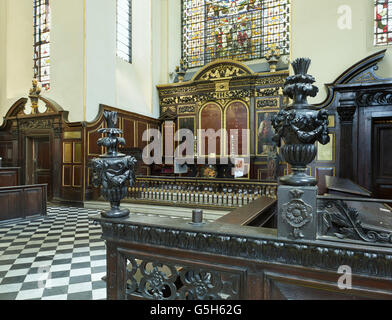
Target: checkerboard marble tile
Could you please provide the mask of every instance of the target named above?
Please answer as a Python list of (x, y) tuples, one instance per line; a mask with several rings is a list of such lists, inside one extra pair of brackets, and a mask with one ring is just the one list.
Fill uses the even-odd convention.
[(98, 211), (90, 209), (58, 207), (49, 207), (47, 216), (38, 218), (34, 220), (23, 220), (0, 224), (0, 300), (97, 300), (106, 299), (106, 283), (101, 279), (106, 273), (106, 251), (104, 242), (101, 238), (101, 227), (88, 218), (94, 215), (98, 215)]

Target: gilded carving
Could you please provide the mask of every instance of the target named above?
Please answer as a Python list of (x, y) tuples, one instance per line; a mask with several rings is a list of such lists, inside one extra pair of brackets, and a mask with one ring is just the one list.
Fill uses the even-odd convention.
[(256, 85), (267, 85), (284, 84), (285, 82), (285, 80), (287, 76), (287, 74), (282, 74), (281, 76), (265, 77), (256, 80)]
[(215, 67), (208, 71), (202, 76), (201, 77), (202, 80), (215, 80), (225, 78), (236, 77), (241, 76), (247, 74), (244, 70), (238, 67), (229, 65), (222, 64)]
[(221, 82), (217, 82), (215, 86), (215, 90), (218, 92), (223, 91), (229, 91), (229, 81), (225, 81)]
[(186, 105), (188, 106), (179, 106), (178, 109), (178, 113), (180, 114), (191, 113), (195, 113), (195, 106), (191, 105)]
[(259, 109), (267, 108), (272, 109), (279, 109), (280, 107), (280, 98), (278, 97), (274, 98), (269, 98), (261, 99), (257, 100), (256, 108)]

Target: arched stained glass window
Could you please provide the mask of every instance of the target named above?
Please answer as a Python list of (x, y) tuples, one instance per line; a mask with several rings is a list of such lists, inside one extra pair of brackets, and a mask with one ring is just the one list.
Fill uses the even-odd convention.
[(122, 59), (130, 63), (132, 62), (132, 47), (131, 43), (132, 39), (132, 0), (117, 0), (117, 56)]
[(374, 42), (375, 45), (385, 45), (392, 44), (392, 0), (375, 0), (375, 11)]
[(218, 58), (230, 58), (243, 61), (262, 58), (273, 43), (281, 49), (281, 54), (289, 54), (290, 50), (290, 0), (182, 0), (182, 58), (189, 68), (202, 66)]
[(41, 84), (42, 88), (49, 90), (50, 88), (50, 26), (51, 22), (49, 0), (34, 0), (34, 78), (38, 80)]

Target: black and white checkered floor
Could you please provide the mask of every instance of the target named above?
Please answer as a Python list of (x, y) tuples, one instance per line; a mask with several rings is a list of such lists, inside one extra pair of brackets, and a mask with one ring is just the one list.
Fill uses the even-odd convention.
[(106, 273), (106, 251), (105, 244), (101, 237), (101, 227), (88, 218), (94, 215), (98, 215), (98, 211), (90, 209), (55, 207), (49, 207), (47, 216), (32, 220), (23, 220), (10, 224), (0, 224), (0, 300), (97, 300), (106, 299), (106, 283), (101, 279)]

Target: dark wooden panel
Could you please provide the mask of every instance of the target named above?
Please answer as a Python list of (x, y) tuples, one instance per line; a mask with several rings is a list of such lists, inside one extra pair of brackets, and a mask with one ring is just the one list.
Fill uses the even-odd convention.
[(244, 207), (239, 208), (231, 212), (216, 220), (216, 222), (220, 222), (233, 224), (240, 225), (255, 225), (252, 223), (256, 220), (260, 221), (261, 225), (269, 220), (274, 213), (273, 210), (269, 210), (276, 205), (276, 200), (271, 198), (265, 197), (261, 197), (248, 205)]
[(373, 163), (374, 169), (373, 182), (375, 194), (375, 197), (379, 198), (383, 198), (387, 199), (392, 198), (392, 160), (392, 121), (387, 121), (383, 122), (379, 120), (374, 125), (374, 146), (373, 155), (374, 159)]
[(321, 167), (317, 167), (316, 170), (316, 177), (318, 181), (318, 192), (321, 196), (322, 195), (328, 192), (326, 184), (326, 176), (331, 176), (331, 178), (334, 174), (334, 168)]
[(1, 141), (0, 144), (0, 156), (2, 159), (0, 166), (6, 166), (12, 163), (13, 153), (13, 142), (11, 141)]
[(129, 148), (134, 148), (135, 146), (135, 121), (127, 119), (123, 119), (123, 135), (126, 141), (126, 147)]
[(73, 187), (81, 187), (82, 183), (82, 166), (73, 166)]
[(0, 168), (0, 187), (15, 186), (20, 185), (19, 175), (20, 171), (20, 168)]
[(63, 166), (63, 186), (67, 187), (72, 186), (72, 166)]
[(23, 215), (26, 217), (33, 215), (37, 215), (41, 214), (43, 207), (44, 198), (44, 194), (42, 192), (42, 188), (40, 187), (31, 187), (31, 188), (24, 190), (24, 210)]
[(20, 216), (22, 210), (21, 201), (18, 200), (20, 199), (22, 194), (21, 190), (10, 190), (6, 189), (2, 190), (4, 188), (0, 188), (0, 207), (1, 205), (2, 210), (0, 210), (0, 220), (7, 220), (15, 218)]
[(335, 177), (329, 176), (325, 176), (326, 183), (326, 187), (329, 193), (334, 193), (338, 192), (338, 193), (349, 197), (351, 196), (370, 197), (371, 193), (367, 190), (348, 179), (346, 179)]
[(47, 209), (46, 203), (47, 199), (47, 185), (33, 185), (31, 186), (26, 186), (6, 187), (0, 188), (0, 205), (2, 209), (0, 212), (0, 220), (6, 220), (20, 218), (24, 218), (35, 215), (46, 215)]
[(143, 134), (148, 128), (148, 126), (146, 122), (138, 121), (137, 124), (137, 145), (136, 147), (142, 150), (146, 147), (147, 143), (146, 141), (143, 141)]
[(101, 146), (100, 148), (97, 144), (98, 139), (102, 137), (102, 134), (98, 133), (98, 131), (96, 130), (94, 131), (90, 131), (88, 134), (88, 155), (99, 155), (103, 152), (101, 152)]

